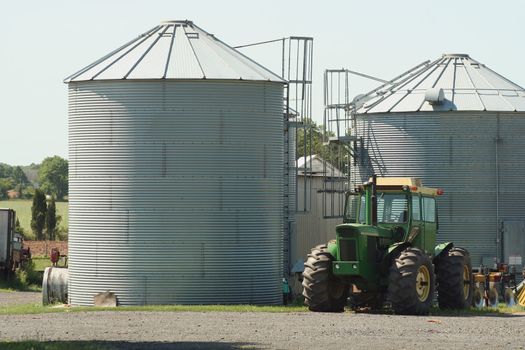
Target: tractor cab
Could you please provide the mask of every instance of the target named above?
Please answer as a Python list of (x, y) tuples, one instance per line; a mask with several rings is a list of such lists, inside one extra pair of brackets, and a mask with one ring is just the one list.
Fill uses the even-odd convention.
[(349, 225), (358, 227), (362, 230), (374, 229), (386, 236), (382, 243), (409, 242), (421, 247), (429, 254), (433, 253), (435, 246), (435, 239), (438, 227), (438, 217), (436, 201), (436, 197), (443, 194), (442, 189), (435, 189), (422, 186), (421, 180), (416, 178), (377, 178), (373, 177), (369, 182), (357, 187), (355, 191), (347, 192), (344, 221), (336, 231), (345, 233)]

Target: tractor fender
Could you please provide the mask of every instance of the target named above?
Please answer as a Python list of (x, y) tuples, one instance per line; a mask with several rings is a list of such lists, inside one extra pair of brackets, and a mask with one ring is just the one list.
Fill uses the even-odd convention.
[(392, 255), (400, 251), (405, 249), (407, 247), (411, 246), (411, 243), (407, 242), (398, 242), (389, 246), (388, 250), (387, 255)]
[(332, 240), (327, 243), (327, 251), (331, 254), (334, 259), (334, 260), (338, 260), (338, 256), (337, 252), (338, 252), (336, 240)]
[(408, 247), (412, 246), (412, 244), (408, 242), (397, 242), (395, 243), (390, 245), (387, 252), (382, 260), (381, 265), (381, 272), (385, 274), (387, 273), (391, 265), (393, 260), (400, 252)]
[(436, 259), (438, 259), (442, 254), (446, 253), (454, 246), (453, 242), (444, 242), (446, 243), (442, 243), (435, 246), (434, 253), (434, 258), (433, 260), (435, 264)]

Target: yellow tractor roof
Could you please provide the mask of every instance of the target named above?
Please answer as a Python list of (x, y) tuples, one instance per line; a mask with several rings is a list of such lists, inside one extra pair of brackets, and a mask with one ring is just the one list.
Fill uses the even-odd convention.
[[(419, 193), (433, 196), (440, 195), (444, 192), (439, 189), (431, 188), (427, 187), (423, 187), (421, 179), (417, 178), (409, 177), (377, 177), (377, 183), (378, 187), (387, 187), (385, 190), (388, 190), (388, 187), (401, 187), (406, 186), (409, 188), (412, 193)], [(370, 178), (370, 182), (372, 182), (372, 178)]]
[[(377, 185), (382, 186), (416, 186), (421, 187), (422, 185), (421, 179), (417, 178), (405, 177), (377, 177)], [(369, 180), (372, 181), (372, 178)]]

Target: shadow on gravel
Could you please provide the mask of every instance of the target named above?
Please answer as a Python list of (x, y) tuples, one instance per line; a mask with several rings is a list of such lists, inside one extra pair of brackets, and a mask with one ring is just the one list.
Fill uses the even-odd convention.
[(430, 313), (429, 317), (436, 317), (440, 316), (447, 317), (459, 317), (457, 318), (466, 317), (483, 317), (506, 318), (520, 318), (525, 317), (525, 312), (518, 311), (513, 313), (507, 312), (492, 312), (488, 310), (478, 310), (474, 309), (469, 311), (461, 310), (435, 310)]
[(21, 341), (17, 342), (0, 342), (0, 349), (5, 350), (71, 350), (69, 349), (79, 350), (154, 350), (152, 349), (169, 350), (173, 349), (180, 350), (191, 350), (189, 349), (204, 350), (210, 349), (223, 350), (260, 349), (261, 347), (254, 343), (240, 342), (206, 342), (192, 341), (170, 342), (135, 342), (113, 341)]

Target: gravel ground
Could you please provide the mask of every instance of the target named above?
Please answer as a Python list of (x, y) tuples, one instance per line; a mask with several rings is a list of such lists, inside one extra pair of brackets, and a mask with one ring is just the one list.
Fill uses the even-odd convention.
[(25, 340), (54, 341), (69, 341), (73, 349), (76, 342), (88, 341), (118, 349), (334, 349), (360, 349), (365, 347), (369, 349), (419, 349), (423, 348), (436, 349), (525, 349), (525, 314), (502, 316), (425, 317), (344, 313), (340, 314), (298, 313), (277, 313), (187, 312), (83, 312), (76, 313), (0, 316), (0, 340), (20, 341)]
[(22, 304), (37, 303), (42, 302), (42, 297), (41, 293), (37, 292), (4, 292), (0, 291), (0, 307), (8, 305)]

